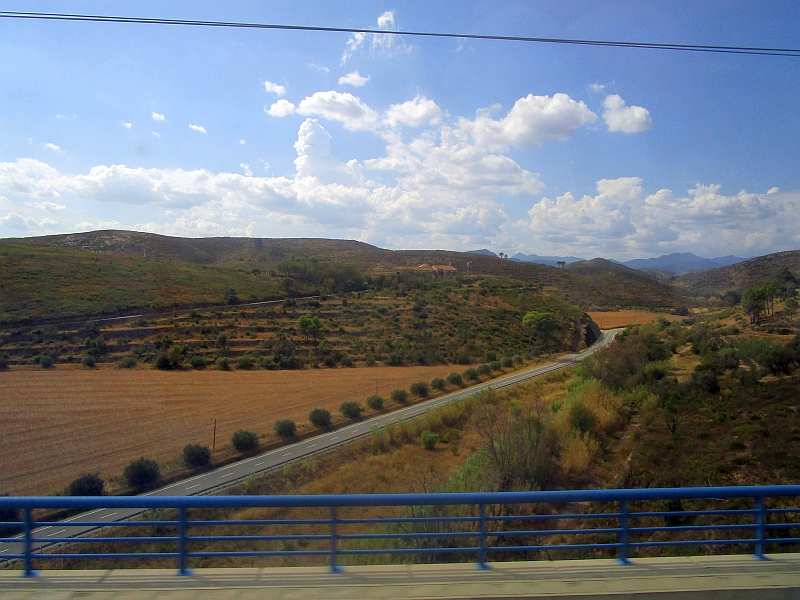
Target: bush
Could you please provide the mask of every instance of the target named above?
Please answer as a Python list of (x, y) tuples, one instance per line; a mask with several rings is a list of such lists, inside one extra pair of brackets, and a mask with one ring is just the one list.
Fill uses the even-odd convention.
[(523, 363), (523, 360), (521, 356), (519, 355), (514, 355), (512, 358), (513, 363), (517, 365), (519, 365)]
[(439, 440), (440, 436), (436, 433), (428, 430), (421, 432), (420, 438), (426, 450), (433, 450)]
[(293, 438), (296, 434), (297, 428), (295, 422), (289, 419), (280, 419), (275, 422), (274, 431), (279, 437), (286, 439)]
[(471, 380), (476, 380), (479, 378), (479, 374), (477, 370), (474, 368), (467, 368), (463, 373), (463, 375), (464, 379)]
[(324, 409), (316, 408), (309, 412), (309, 420), (313, 426), (321, 428), (329, 427), (331, 423), (331, 416), (330, 412)]
[(571, 428), (582, 433), (588, 433), (593, 431), (597, 425), (598, 419), (594, 412), (582, 402), (574, 402), (569, 408), (569, 421)]
[(502, 369), (502, 363), (499, 361), (493, 361), (489, 363), (489, 368), (493, 371), (501, 371)]
[(375, 410), (379, 410), (383, 408), (384, 403), (384, 399), (379, 395), (375, 394), (367, 398), (367, 404), (371, 409)]
[(0, 371), (4, 371), (8, 370), (8, 358), (5, 356), (0, 355)]
[(679, 306), (674, 310), (674, 314), (678, 316), (689, 316), (690, 312), (687, 306)]
[(433, 389), (441, 391), (445, 388), (445, 380), (439, 377), (432, 379), (430, 386)]
[(207, 362), (204, 356), (192, 356), (189, 360), (189, 365), (194, 369), (203, 369), (207, 366)]
[(104, 492), (104, 481), (96, 474), (85, 474), (72, 481), (66, 489), (67, 496), (102, 496)]
[(252, 369), (253, 365), (253, 361), (250, 357), (245, 355), (238, 358), (236, 362), (236, 368), (240, 370), (248, 370)]
[(396, 389), (391, 392), (390, 397), (394, 402), (402, 404), (408, 402), (408, 393), (404, 390), (400, 389)]
[(168, 370), (172, 368), (172, 362), (166, 354), (158, 354), (154, 360), (153, 365), (155, 369), (162, 370)]
[(53, 365), (54, 364), (52, 359), (48, 356), (41, 356), (39, 360), (39, 364), (40, 368), (45, 369), (50, 369)]
[(510, 357), (505, 357), (500, 361), (503, 368), (511, 368), (514, 364), (514, 360)]
[(231, 442), (236, 450), (244, 454), (254, 453), (258, 450), (259, 446), (258, 438), (256, 434), (247, 430), (239, 429), (232, 435)]
[(488, 375), (491, 373), (491, 369), (489, 364), (481, 364), (477, 369), (477, 374), (480, 376), (484, 375)]
[(136, 492), (141, 492), (151, 488), (156, 484), (160, 476), (160, 470), (158, 464), (154, 461), (141, 457), (128, 465), (123, 471), (123, 475), (128, 485)]
[(411, 384), (410, 388), (411, 393), (421, 398), (427, 397), (428, 393), (428, 386), (423, 382), (416, 382)]
[(339, 362), (340, 365), (344, 367), (354, 367), (355, 365), (354, 361), (353, 360), (349, 355), (345, 354), (341, 357), (341, 358)]
[(344, 416), (349, 419), (356, 419), (360, 418), (362, 409), (358, 403), (349, 401), (342, 403), (338, 411)]
[(136, 359), (133, 357), (126, 357), (117, 362), (117, 367), (120, 368), (130, 369), (135, 367), (137, 363)]
[(216, 365), (219, 370), (226, 371), (230, 370), (230, 368), (228, 360), (226, 357), (221, 357), (216, 360)]
[(208, 466), (211, 461), (211, 454), (210, 450), (207, 446), (195, 445), (191, 444), (184, 447), (182, 454), (185, 466), (190, 469), (198, 468)]
[(81, 362), (82, 366), (86, 367), (87, 368), (91, 368), (95, 367), (96, 363), (95, 358), (91, 355), (88, 354), (83, 356)]
[(446, 379), (447, 383), (456, 386), (463, 386), (463, 379), (462, 375), (456, 372), (453, 372), (448, 375)]

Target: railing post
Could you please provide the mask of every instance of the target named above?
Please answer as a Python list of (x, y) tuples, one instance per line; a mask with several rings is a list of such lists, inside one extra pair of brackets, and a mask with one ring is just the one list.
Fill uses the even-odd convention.
[(629, 516), (627, 500), (620, 500), (620, 550), (617, 562), (621, 565), (630, 565), (632, 564), (628, 557), (629, 543)]
[(756, 537), (757, 541), (755, 545), (755, 550), (754, 557), (758, 560), (770, 560), (764, 555), (764, 551), (766, 536), (766, 520), (765, 515), (764, 500), (762, 496), (758, 496), (756, 499)]
[(178, 576), (186, 576), (191, 574), (191, 570), (187, 568), (186, 535), (187, 526), (186, 515), (186, 507), (178, 507), (178, 553), (179, 557), (178, 568)]
[(486, 560), (486, 509), (485, 504), (481, 503), (479, 506), (479, 517), (478, 560), (476, 568), (480, 570), (489, 570), (490, 568)]
[(23, 557), (24, 572), (23, 577), (32, 578), (36, 576), (36, 573), (33, 569), (32, 564), (33, 542), (33, 529), (32, 508), (28, 507), (24, 507), (24, 559)]
[(330, 573), (341, 573), (343, 569), (337, 565), (337, 508), (335, 505), (331, 507), (331, 539), (330, 562)]

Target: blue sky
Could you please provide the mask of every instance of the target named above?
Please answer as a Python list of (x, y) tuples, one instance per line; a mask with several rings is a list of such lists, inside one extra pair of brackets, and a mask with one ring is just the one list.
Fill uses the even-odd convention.
[[(497, 252), (635, 258), (688, 250), (704, 256), (753, 255), (800, 248), (800, 58), (731, 55), (393, 36), (0, 19), (0, 238), (113, 228), (186, 236), (325, 237), (355, 239), (389, 248), (491, 249)], [(1, 9), (367, 28), (695, 44), (798, 47), (800, 6), (795, 2), (586, 1), (423, 2), (143, 1), (7, 1)]]

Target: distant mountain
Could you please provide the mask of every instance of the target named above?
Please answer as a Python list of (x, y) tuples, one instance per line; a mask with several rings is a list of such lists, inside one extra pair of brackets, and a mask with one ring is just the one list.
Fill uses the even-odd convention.
[(468, 251), (468, 253), (473, 254), (477, 254), (486, 256), (497, 257), (497, 254), (489, 250), (484, 248), (485, 249), (474, 250)]
[(516, 260), (520, 262), (528, 262), (557, 267), (560, 260), (568, 264), (581, 261), (586, 259), (584, 259), (571, 256), (566, 257), (554, 256), (542, 256), (534, 254), (526, 255), (520, 252), (511, 257), (511, 260)]
[(686, 273), (704, 271), (710, 269), (736, 264), (749, 259), (729, 255), (711, 259), (700, 257), (690, 252), (685, 253), (674, 253), (654, 258), (630, 260), (620, 263), (633, 269), (642, 270), (658, 271), (672, 275), (681, 275)]
[(776, 253), (754, 258), (709, 270), (684, 274), (672, 281), (678, 286), (684, 288), (693, 294), (700, 295), (706, 295), (719, 294), (731, 289), (742, 291), (748, 287), (760, 285), (773, 278), (779, 270), (785, 267), (794, 272), (800, 271), (800, 251), (796, 250)]

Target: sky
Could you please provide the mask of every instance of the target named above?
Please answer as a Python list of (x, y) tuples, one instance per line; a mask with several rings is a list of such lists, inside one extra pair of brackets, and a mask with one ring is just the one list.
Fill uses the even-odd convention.
[(705, 257), (732, 255), (746, 257), (800, 248), (800, 58), (457, 39), (418, 38), (401, 32), (418, 31), (672, 43), (800, 48), (800, 4), (795, 1), (571, 0), (305, 1), (61, 1), (5, 0), (1, 10), (74, 13), (377, 29), (402, 35), (340, 33), (0, 19), (0, 238), (109, 229), (127, 229), (179, 236), (319, 237), (357, 240), (390, 249), (490, 249), (496, 252), (627, 259), (690, 251)]

